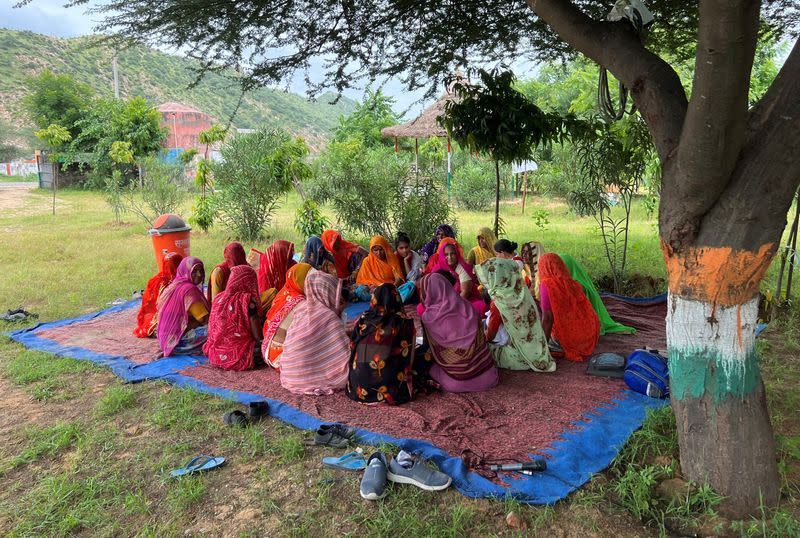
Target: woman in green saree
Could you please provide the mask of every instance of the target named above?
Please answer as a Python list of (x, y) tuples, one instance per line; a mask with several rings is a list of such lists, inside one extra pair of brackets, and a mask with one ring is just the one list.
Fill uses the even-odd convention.
[(563, 254), (559, 254), (559, 256), (567, 267), (573, 279), (580, 283), (588, 300), (599, 317), (600, 323), (600, 335), (616, 333), (624, 333), (633, 334), (636, 332), (635, 328), (623, 325), (613, 320), (609, 314), (600, 296), (591, 279), (579, 263), (569, 255)]
[[(493, 258), (474, 268), (478, 277), (492, 299), (491, 317), (499, 316), (509, 337), (508, 344), (501, 346), (489, 345), (498, 367), (516, 370), (532, 370), (540, 372), (552, 372), (556, 370), (556, 365), (549, 352), (547, 342), (539, 318), (538, 311), (531, 294), (522, 279), (517, 263), (511, 259)], [(498, 325), (497, 320), (490, 325)]]

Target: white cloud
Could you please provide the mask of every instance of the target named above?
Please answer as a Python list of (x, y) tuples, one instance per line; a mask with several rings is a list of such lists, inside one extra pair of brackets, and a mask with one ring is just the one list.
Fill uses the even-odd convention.
[(20, 30), (26, 30), (58, 37), (70, 37), (91, 34), (95, 23), (84, 12), (92, 4), (69, 8), (63, 8), (63, 0), (34, 0), (28, 4), (18, 8), (13, 7), (14, 2), (4, 1), (0, 9), (0, 26), (11, 29)]

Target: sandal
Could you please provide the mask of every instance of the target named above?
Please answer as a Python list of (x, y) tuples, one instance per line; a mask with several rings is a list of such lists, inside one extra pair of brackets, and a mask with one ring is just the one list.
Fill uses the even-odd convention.
[(332, 468), (340, 470), (357, 471), (365, 469), (367, 464), (366, 458), (365, 458), (361, 449), (357, 449), (356, 451), (350, 452), (338, 457), (326, 457), (322, 459), (323, 465)]
[(184, 466), (170, 472), (171, 477), (176, 478), (198, 472), (207, 471), (218, 467), (224, 464), (226, 460), (224, 457), (217, 457), (206, 455), (201, 455), (192, 459)]

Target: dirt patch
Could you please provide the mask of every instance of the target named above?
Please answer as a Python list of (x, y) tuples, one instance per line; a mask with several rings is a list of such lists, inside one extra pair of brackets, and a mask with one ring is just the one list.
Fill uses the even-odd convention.
[[(4, 186), (0, 183), (0, 214), (15, 216), (32, 215), (46, 213), (52, 210), (52, 196), (43, 196), (34, 194), (32, 191), (36, 186), (36, 182), (29, 185), (22, 186), (14, 185)], [(70, 204), (63, 199), (56, 197), (56, 211), (66, 207)]]

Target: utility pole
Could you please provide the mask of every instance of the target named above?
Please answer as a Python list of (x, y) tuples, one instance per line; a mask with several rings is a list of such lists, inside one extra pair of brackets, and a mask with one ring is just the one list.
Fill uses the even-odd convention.
[(118, 76), (117, 59), (117, 55), (115, 51), (112, 59), (113, 79), (114, 98), (119, 99), (119, 87)]

